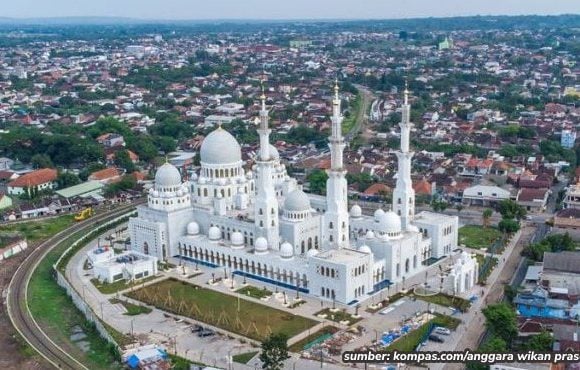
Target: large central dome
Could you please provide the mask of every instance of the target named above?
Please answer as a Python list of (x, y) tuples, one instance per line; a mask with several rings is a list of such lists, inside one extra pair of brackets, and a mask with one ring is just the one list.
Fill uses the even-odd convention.
[(241, 147), (235, 138), (228, 132), (220, 127), (209, 134), (203, 141), (200, 151), (200, 159), (202, 163), (209, 164), (234, 164), (241, 161)]

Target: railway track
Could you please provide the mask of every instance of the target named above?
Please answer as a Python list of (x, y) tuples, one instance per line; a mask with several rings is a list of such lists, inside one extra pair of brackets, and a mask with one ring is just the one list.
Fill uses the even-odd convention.
[(8, 314), (12, 324), (28, 344), (52, 365), (59, 369), (89, 369), (69, 354), (49, 337), (36, 322), (29, 309), (27, 292), (29, 282), (33, 273), (42, 259), (55, 247), (77, 232), (85, 231), (89, 232), (94, 226), (129, 212), (135, 205), (143, 202), (141, 200), (135, 203), (122, 206), (112, 211), (96, 215), (90, 218), (56, 234), (39, 245), (32, 252), (21, 264), (12, 278), (8, 287), (8, 292), (6, 301)]

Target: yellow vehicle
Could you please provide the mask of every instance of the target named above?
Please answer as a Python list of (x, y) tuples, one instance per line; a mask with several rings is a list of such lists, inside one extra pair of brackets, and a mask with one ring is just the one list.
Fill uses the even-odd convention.
[(94, 213), (93, 209), (89, 207), (89, 208), (84, 209), (82, 210), (74, 217), (75, 221), (82, 221), (94, 215)]

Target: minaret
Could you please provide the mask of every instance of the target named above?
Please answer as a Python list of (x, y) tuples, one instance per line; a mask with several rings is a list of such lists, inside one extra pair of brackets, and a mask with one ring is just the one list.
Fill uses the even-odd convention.
[(396, 152), (398, 160), (398, 169), (396, 186), (393, 193), (393, 209), (397, 214), (401, 216), (403, 230), (407, 230), (414, 216), (415, 193), (412, 185), (411, 174), (411, 160), (414, 154), (409, 148), (410, 131), (412, 127), (410, 120), (410, 105), (408, 101), (409, 90), (406, 84), (404, 94), (404, 102), (402, 108), (402, 119), (400, 123), (401, 133), (401, 139), (400, 150)]
[(271, 132), (268, 126), (268, 113), (265, 102), (266, 99), (262, 85), (261, 108), (259, 115), (260, 121), (258, 130), (260, 146), (256, 162), (257, 166), (257, 175), (256, 180), (257, 191), (255, 205), (255, 222), (257, 229), (257, 237), (263, 236), (267, 239), (269, 247), (273, 249), (279, 249), (279, 229), (278, 202), (272, 177), (274, 169), (275, 163), (270, 154), (270, 149), (269, 136)]
[(343, 152), (345, 147), (345, 143), (342, 134), (342, 120), (339, 95), (338, 83), (336, 81), (334, 89), (335, 95), (332, 104), (332, 131), (329, 141), (329, 145), (331, 153), (331, 167), (328, 173), (328, 178), (326, 188), (326, 199), (327, 207), (323, 220), (324, 224), (322, 228), (324, 233), (323, 238), (324, 244), (329, 248), (340, 249), (349, 245), (349, 221), (348, 206), (346, 172), (343, 166)]

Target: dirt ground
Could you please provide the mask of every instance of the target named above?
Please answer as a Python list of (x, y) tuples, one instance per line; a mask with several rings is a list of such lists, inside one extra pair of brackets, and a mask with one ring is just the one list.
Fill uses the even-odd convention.
[(51, 369), (51, 366), (47, 363), (29, 347), (25, 343), (20, 337), (10, 322), (6, 308), (6, 294), (5, 289), (7, 289), (11, 278), (20, 264), (29, 253), (35, 248), (33, 246), (24, 252), (1, 262), (0, 263), (0, 291), (2, 294), (2, 304), (0, 308), (0, 369), (36, 370), (41, 369)]

